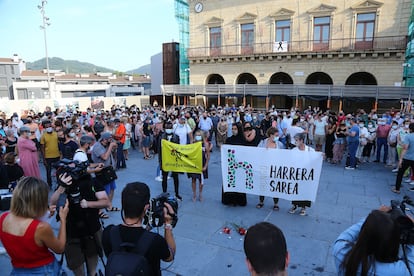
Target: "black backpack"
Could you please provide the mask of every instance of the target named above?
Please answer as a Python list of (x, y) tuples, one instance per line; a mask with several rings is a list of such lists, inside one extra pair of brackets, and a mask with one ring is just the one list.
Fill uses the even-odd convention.
[(108, 256), (105, 271), (105, 276), (124, 276), (147, 275), (151, 275), (151, 268), (145, 256), (152, 242), (154, 235), (148, 231), (144, 231), (143, 233), (136, 243), (123, 242), (121, 236), (119, 226), (113, 226), (110, 230), (110, 239), (112, 250), (111, 254)]

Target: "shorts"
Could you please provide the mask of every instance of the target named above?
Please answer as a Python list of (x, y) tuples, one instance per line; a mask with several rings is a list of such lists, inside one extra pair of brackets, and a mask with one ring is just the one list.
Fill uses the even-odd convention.
[(314, 138), (314, 143), (317, 145), (323, 145), (325, 142), (325, 135), (316, 135), (315, 133)]
[(116, 185), (115, 180), (114, 181), (107, 183), (109, 184), (104, 185), (105, 190), (107, 194), (108, 196), (111, 190), (115, 190), (116, 189)]
[(150, 143), (151, 141), (150, 136), (145, 136), (147, 137), (143, 138), (142, 145), (144, 147), (150, 147)]
[(81, 238), (70, 238), (68, 237), (64, 254), (65, 254), (67, 265), (70, 270), (74, 270), (81, 266), (85, 261), (86, 258), (96, 258), (96, 262), (98, 259), (98, 255), (102, 255), (102, 242), (101, 244), (102, 236), (102, 230), (100, 229), (93, 236), (89, 236)]

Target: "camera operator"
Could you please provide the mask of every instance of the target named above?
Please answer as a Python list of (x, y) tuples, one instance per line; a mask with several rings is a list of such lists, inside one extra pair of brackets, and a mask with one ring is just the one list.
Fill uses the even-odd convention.
[[(382, 206), (377, 210), (373, 210), (366, 219), (363, 219), (340, 234), (333, 246), (333, 253), (337, 270), (339, 275), (412, 275), (414, 258), (414, 245), (401, 240), (402, 229), (401, 225), (392, 215), (390, 207)], [(400, 243), (404, 253), (404, 257), (400, 253)], [(412, 221), (412, 217), (405, 218)]]
[[(102, 132), (99, 141), (93, 147), (91, 155), (93, 162), (98, 163), (102, 163), (106, 167), (110, 166), (114, 167), (115, 164), (112, 155), (112, 151), (117, 148), (117, 142), (112, 141), (112, 137), (111, 133), (107, 132)], [(119, 209), (113, 206), (112, 203), (116, 186), (115, 180), (108, 183), (103, 183), (104, 187), (109, 198), (110, 204), (108, 210), (113, 211), (119, 211)], [(101, 217), (103, 218), (107, 217), (107, 214), (101, 212)], [(99, 176), (97, 176), (97, 180), (99, 181)]]
[[(148, 187), (145, 183), (138, 182), (134, 182), (126, 185), (122, 192), (122, 208), (121, 215), (123, 220), (123, 224), (119, 225), (119, 229), (122, 243), (129, 243), (136, 244), (138, 240), (146, 230), (142, 226), (142, 222), (146, 213), (149, 208), (150, 195), (150, 191)], [(171, 205), (165, 202), (164, 205), (164, 238), (158, 234), (150, 232), (153, 237), (151, 244), (145, 255), (151, 270), (151, 275), (161, 275), (160, 266), (160, 260), (171, 262), (174, 258), (176, 247), (175, 241), (172, 232), (173, 216), (175, 215), (174, 210)], [(110, 225), (104, 229), (102, 242), (105, 253), (108, 257), (113, 250), (111, 244), (111, 230), (114, 225)]]
[[(99, 219), (99, 209), (109, 207), (109, 200), (104, 188), (99, 182), (93, 180), (90, 173), (97, 172), (101, 170), (103, 166), (100, 164), (93, 164), (84, 171), (80, 172), (76, 175), (71, 175), (72, 181), (71, 185), (64, 185), (61, 182), (58, 188), (51, 197), (51, 205), (56, 205), (61, 194), (65, 193), (69, 201), (70, 210), (67, 219), (67, 241), (65, 249), (65, 254), (68, 268), (72, 270), (76, 276), (81, 275), (85, 275), (84, 262), (86, 265), (87, 275), (95, 275), (96, 268), (98, 260), (98, 256), (102, 251), (101, 241), (102, 231)], [(75, 160), (68, 166), (73, 167), (73, 171), (77, 171), (78, 166), (83, 167), (84, 163), (83, 160), (87, 160), (86, 151), (94, 141), (93, 137), (83, 136), (80, 141), (81, 145), (80, 151), (76, 153), (74, 159), (82, 161), (79, 165)], [(62, 172), (58, 169), (58, 174)], [(80, 155), (77, 158), (76, 154)]]

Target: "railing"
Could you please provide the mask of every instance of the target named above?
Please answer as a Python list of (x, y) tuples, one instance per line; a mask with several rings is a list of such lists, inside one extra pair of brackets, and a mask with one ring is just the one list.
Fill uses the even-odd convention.
[(307, 96), (324, 96), (329, 99), (334, 98), (372, 98), (378, 100), (393, 100), (406, 99), (411, 100), (414, 92), (414, 87), (375, 86), (361, 85), (338, 86), (328, 85), (286, 85), (280, 84), (258, 85), (247, 84), (245, 85), (241, 84), (237, 85), (161, 85), (162, 94), (166, 96), (180, 95), (193, 96), (219, 96), (226, 97), (237, 96), (241, 97), (250, 95), (253, 96), (263, 96), (268, 97), (277, 95), (294, 97)]
[(407, 41), (405, 36), (387, 36), (385, 37), (376, 37), (369, 41), (359, 41), (355, 38), (336, 39), (332, 39), (322, 47), (320, 41), (307, 40), (303, 41), (276, 42), (256, 43), (248, 47), (243, 47), (239, 44), (235, 45), (224, 45), (220, 47), (216, 47), (212, 48), (208, 47), (190, 48), (188, 50), (188, 58), (216, 57), (225, 56), (245, 55), (266, 54), (280, 54), (293, 53), (316, 52), (333, 52), (337, 51), (348, 52), (375, 51), (400, 50), (405, 50), (407, 45)]

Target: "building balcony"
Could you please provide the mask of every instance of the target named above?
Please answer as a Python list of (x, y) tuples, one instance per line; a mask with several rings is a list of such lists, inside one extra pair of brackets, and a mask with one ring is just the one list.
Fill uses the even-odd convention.
[(301, 41), (285, 41), (262, 43), (256, 43), (248, 46), (236, 45), (227, 45), (219, 47), (201, 47), (188, 49), (188, 60), (207, 59), (220, 59), (232, 57), (259, 56), (273, 56), (294, 55), (318, 53), (355, 53), (378, 52), (398, 52), (405, 51), (407, 44), (406, 36), (387, 36), (385, 37), (376, 37), (372, 39), (359, 40), (355, 38), (339, 39), (334, 39), (327, 41), (315, 41), (311, 40)]

